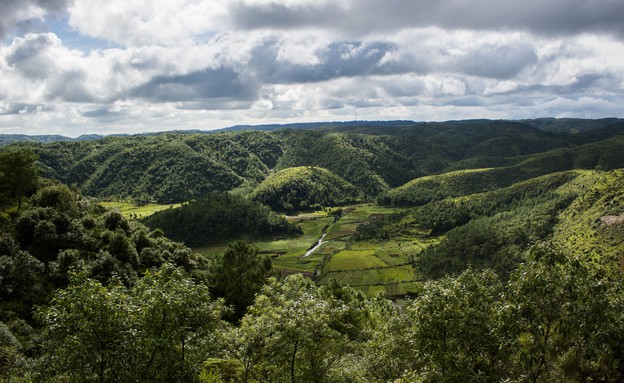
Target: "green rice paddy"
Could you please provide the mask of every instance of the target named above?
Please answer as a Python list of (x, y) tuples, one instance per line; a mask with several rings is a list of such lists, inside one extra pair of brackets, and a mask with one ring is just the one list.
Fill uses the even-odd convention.
[[(282, 270), (285, 274), (300, 272), (315, 278), (318, 284), (328, 283), (332, 278), (343, 285), (348, 285), (358, 289), (371, 296), (381, 292), (391, 296), (404, 295), (418, 290), (420, 284), (410, 263), (411, 259), (428, 246), (437, 241), (420, 236), (396, 238), (384, 242), (368, 241), (353, 241), (351, 238), (358, 226), (381, 217), (401, 210), (397, 208), (387, 208), (369, 204), (362, 204), (343, 208), (344, 215), (336, 220), (328, 212), (322, 211), (287, 217), (290, 221), (298, 223), (304, 234), (295, 237), (255, 239), (253, 243), (260, 253), (271, 257), (275, 268)], [(211, 256), (224, 252), (226, 245), (193, 249), (202, 255)], [(309, 249), (316, 245), (322, 234), (326, 234), (322, 246), (309, 256), (304, 256)]]

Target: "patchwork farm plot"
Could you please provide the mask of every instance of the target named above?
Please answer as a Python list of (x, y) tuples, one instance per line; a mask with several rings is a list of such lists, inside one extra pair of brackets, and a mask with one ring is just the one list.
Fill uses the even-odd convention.
[[(411, 259), (433, 242), (419, 237), (399, 238), (386, 241), (354, 241), (352, 238), (358, 226), (390, 214), (396, 213), (399, 209), (381, 207), (367, 204), (344, 207), (341, 217), (331, 212), (300, 216), (290, 218), (299, 222), (304, 233), (299, 238), (265, 242), (261, 241), (254, 243), (263, 252), (268, 253), (273, 252), (273, 266), (287, 272), (298, 271), (313, 272), (320, 284), (327, 283), (333, 279), (343, 285), (348, 285), (357, 288), (370, 295), (383, 291), (390, 295), (402, 295), (417, 289), (419, 279), (410, 263)], [(322, 244), (312, 254), (305, 256), (306, 251), (316, 245), (324, 233)]]
[[(302, 234), (295, 236), (257, 238), (251, 240), (260, 253), (271, 257), (274, 267), (286, 274), (301, 273), (315, 278), (319, 284), (329, 283), (333, 279), (343, 285), (349, 285), (359, 289), (370, 296), (383, 291), (389, 295), (402, 295), (417, 290), (419, 278), (411, 264), (412, 259), (437, 239), (425, 239), (417, 234), (394, 238), (383, 241), (354, 241), (353, 236), (359, 226), (397, 212), (402, 208), (387, 208), (369, 204), (360, 204), (338, 209), (306, 213), (286, 217), (289, 221), (295, 223), (301, 228)], [(121, 202), (105, 202), (101, 204), (118, 209), (127, 218), (136, 218), (148, 216), (160, 210), (169, 209), (171, 205), (159, 205), (153, 204), (142, 206)], [(222, 255), (228, 244), (222, 243), (194, 249), (197, 253), (207, 256)], [(313, 247), (314, 251), (306, 255)]]

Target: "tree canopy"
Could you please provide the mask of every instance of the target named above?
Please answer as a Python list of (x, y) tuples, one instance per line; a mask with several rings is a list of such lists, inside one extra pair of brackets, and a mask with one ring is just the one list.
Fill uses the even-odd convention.
[(38, 179), (37, 156), (32, 149), (18, 147), (0, 151), (0, 192), (6, 196), (2, 200), (5, 204), (7, 196), (11, 200), (17, 200), (18, 207), (18, 211), (21, 210), (23, 197), (28, 196), (36, 190)]

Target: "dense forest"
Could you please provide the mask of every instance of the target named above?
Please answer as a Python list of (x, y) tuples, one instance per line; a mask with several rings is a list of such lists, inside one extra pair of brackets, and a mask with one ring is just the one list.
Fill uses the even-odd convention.
[(184, 243), (189, 246), (195, 246), (234, 240), (242, 237), (275, 236), (298, 233), (298, 228), (287, 220), (281, 215), (273, 211), (266, 205), (251, 200), (242, 196), (225, 193), (213, 192), (199, 199), (190, 201), (179, 208), (160, 211), (150, 216), (143, 221), (148, 227), (163, 230), (169, 238)]
[[(442, 123), (335, 124), (263, 131), (173, 133), (49, 142), (19, 142), (0, 148), (0, 382), (394, 382), (618, 382), (624, 380), (624, 169), (624, 128), (619, 120), (541, 120), (517, 121), (462, 121)], [(355, 250), (363, 244), (393, 247), (387, 258), (411, 274), (409, 296), (368, 295), (340, 282), (325, 271), (337, 253), (363, 257), (369, 253)], [(259, 237), (288, 243), (305, 235), (304, 222), (335, 241), (319, 260), (319, 275), (285, 274), (279, 263), (250, 243)], [(138, 204), (184, 202), (139, 221), (99, 204), (102, 199), (126, 200)], [(186, 246), (223, 245), (218, 255), (201, 255)], [(349, 218), (362, 202), (374, 213), (366, 218)], [(396, 258), (401, 246), (409, 257), (405, 266)]]

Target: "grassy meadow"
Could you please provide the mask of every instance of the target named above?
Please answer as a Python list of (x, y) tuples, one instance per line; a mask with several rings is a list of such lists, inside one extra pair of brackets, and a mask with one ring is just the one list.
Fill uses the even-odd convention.
[(159, 211), (178, 207), (182, 204), (149, 204), (140, 206), (129, 202), (104, 201), (99, 203), (106, 207), (117, 209), (123, 216), (127, 218), (138, 219), (145, 218)]

